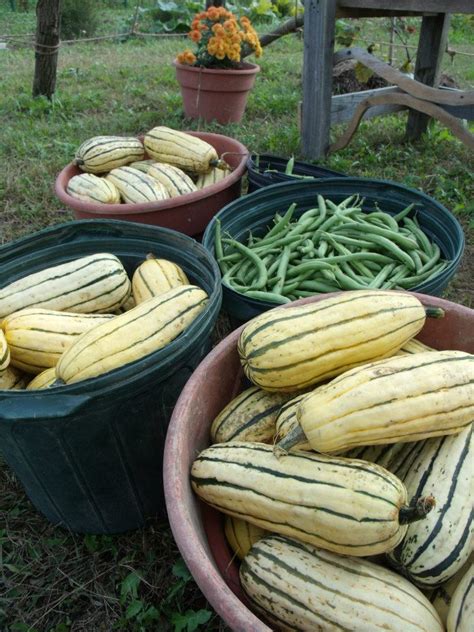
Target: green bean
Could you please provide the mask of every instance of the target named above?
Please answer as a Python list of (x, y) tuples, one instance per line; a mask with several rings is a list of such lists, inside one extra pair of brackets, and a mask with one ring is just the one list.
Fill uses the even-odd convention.
[[(345, 236), (346, 235), (338, 234), (331, 234), (331, 237), (337, 242), (351, 246), (359, 247), (373, 247), (372, 242), (361, 239), (361, 240)], [(326, 232), (323, 236), (326, 236)]]
[(432, 245), (423, 231), (419, 227), (415, 221), (409, 218), (405, 218), (404, 223), (411, 231), (420, 244), (422, 248), (427, 254), (432, 255), (434, 254), (432, 250)]
[(256, 299), (279, 304), (284, 304), (292, 302), (290, 299), (282, 295), (273, 293), (271, 292), (255, 290), (249, 290), (245, 292), (245, 296)]
[(300, 274), (303, 274), (307, 272), (311, 273), (316, 270), (328, 269), (332, 269), (332, 266), (327, 262), (316, 259), (317, 260), (311, 260), (305, 263), (292, 267), (287, 273), (287, 278), (291, 278), (296, 277)]
[(399, 286), (404, 289), (408, 289), (414, 287), (420, 283), (427, 280), (432, 276), (442, 270), (448, 265), (447, 262), (441, 262), (435, 266), (430, 270), (424, 272), (424, 273), (416, 275), (410, 277), (406, 277), (398, 281)]
[(240, 258), (240, 260), (232, 266), (226, 271), (222, 277), (222, 283), (225, 284), (229, 284), (231, 276), (236, 273), (242, 262)]
[(347, 262), (343, 262), (340, 267), (340, 268), (347, 276), (351, 277), (354, 281), (369, 284), (373, 280), (374, 276), (372, 273), (368, 276), (362, 274), (358, 274), (355, 270), (352, 269), (351, 265)]
[(281, 220), (276, 223), (273, 227), (265, 236), (262, 241), (272, 237), (282, 232), (287, 226), (290, 222), (294, 213), (294, 211), (297, 205), (296, 203), (292, 203), (286, 212), (281, 219)]
[(266, 284), (268, 276), (267, 274), (267, 270), (261, 258), (253, 251), (248, 248), (244, 245), (237, 241), (230, 239), (222, 239), (223, 243), (227, 243), (236, 249), (246, 257), (252, 261), (256, 267), (258, 271), (258, 276), (256, 281), (254, 285), (254, 289), (259, 289), (263, 288)]
[(415, 270), (418, 275), (420, 273), (423, 266), (421, 259), (417, 250), (411, 250), (409, 254), (412, 259), (413, 259), (415, 266)]
[(397, 221), (389, 214), (380, 210), (379, 212), (373, 212), (366, 215), (368, 221), (372, 221), (375, 219), (381, 220), (383, 224), (390, 227), (391, 230), (398, 232), (399, 228)]
[(380, 288), (387, 278), (395, 268), (397, 264), (395, 263), (385, 265), (378, 274), (369, 282), (368, 286), (371, 288)]
[(404, 264), (394, 269), (394, 273), (392, 277), (385, 282), (382, 286), (382, 289), (391, 289), (395, 287), (400, 280), (407, 276), (409, 272), (409, 268)]
[(375, 234), (396, 243), (406, 249), (406, 250), (418, 248), (416, 241), (410, 239), (399, 233), (370, 224), (370, 230), (367, 226), (368, 223), (362, 224), (348, 218), (347, 219), (348, 229), (360, 232), (364, 232), (366, 240), (369, 240), (369, 234)]
[(366, 239), (370, 240), (379, 245), (392, 254), (396, 258), (407, 265), (411, 269), (415, 269), (415, 265), (411, 257), (396, 244), (391, 241), (385, 237), (379, 235), (365, 234)]
[(227, 264), (223, 261), (224, 257), (222, 240), (221, 223), (220, 219), (217, 217), (215, 227), (215, 235), (214, 246), (215, 250), (216, 258), (221, 268), (221, 271), (225, 274), (229, 268)]
[[(333, 245), (335, 251), (342, 255), (348, 255), (352, 254), (346, 247), (341, 244), (331, 235), (327, 233), (327, 238), (330, 244)], [(364, 266), (363, 262), (355, 260), (352, 263), (354, 267), (358, 270), (360, 274), (367, 276), (371, 279), (374, 276), (370, 270)]]
[(319, 246), (317, 252), (319, 258), (323, 258), (328, 250), (329, 244), (326, 240), (321, 240), (319, 244)]
[(367, 284), (360, 282), (356, 281), (350, 277), (344, 274), (341, 269), (335, 267), (334, 272), (335, 276), (341, 287), (341, 289), (350, 289), (348, 290), (356, 289), (354, 290), (363, 289), (367, 289)]
[(296, 279), (294, 282), (288, 283), (285, 284), (282, 289), (281, 294), (286, 296), (293, 291), (298, 288), (300, 282)]
[(336, 285), (328, 283), (324, 281), (316, 280), (307, 280), (301, 282), (299, 286), (302, 290), (312, 290), (315, 292), (329, 292), (338, 291), (340, 288)]
[(415, 206), (415, 203), (411, 203), (411, 204), (394, 216), (393, 219), (398, 223), (407, 216), (410, 212)]
[(441, 252), (437, 244), (433, 243), (433, 245), (435, 248), (435, 254), (426, 262), (425, 263), (419, 271), (420, 274), (422, 274), (433, 267), (436, 262), (440, 259), (441, 253)]
[(274, 285), (271, 290), (273, 293), (280, 294), (284, 283), (288, 266), (290, 254), (290, 247), (286, 245), (281, 256), (277, 272), (278, 281)]

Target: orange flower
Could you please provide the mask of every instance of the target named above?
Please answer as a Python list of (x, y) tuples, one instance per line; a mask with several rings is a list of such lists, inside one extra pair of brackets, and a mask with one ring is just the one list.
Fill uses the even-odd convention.
[(192, 41), (196, 42), (196, 43), (200, 41), (202, 37), (201, 33), (197, 30), (192, 30), (194, 31), (189, 32), (188, 36)]
[(207, 18), (213, 21), (217, 21), (219, 19), (219, 15), (218, 8), (211, 6), (207, 11)]

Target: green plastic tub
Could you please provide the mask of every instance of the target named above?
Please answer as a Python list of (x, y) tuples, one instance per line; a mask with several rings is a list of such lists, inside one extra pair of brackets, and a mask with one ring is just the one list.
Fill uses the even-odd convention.
[[(296, 218), (305, 211), (316, 206), (318, 193), (338, 204), (352, 194), (358, 194), (365, 199), (364, 210), (371, 211), (378, 205), (382, 210), (395, 215), (412, 203), (416, 203), (416, 214), (421, 227), (431, 240), (441, 248), (442, 256), (450, 261), (449, 265), (437, 276), (410, 289), (417, 292), (440, 297), (459, 266), (464, 248), (464, 235), (461, 225), (451, 212), (437, 201), (421, 192), (390, 181), (348, 177), (313, 181), (286, 182), (272, 185), (258, 190), (227, 205), (212, 220), (205, 231), (202, 242), (206, 249), (214, 256), (215, 225), (218, 218), (221, 223), (222, 232), (228, 233), (239, 242), (246, 242), (249, 233), (258, 236), (267, 231), (276, 212), (284, 213), (293, 202), (297, 203), (295, 214)], [(275, 306), (276, 304), (249, 298), (227, 287), (223, 287), (223, 306), (235, 324), (242, 323)]]
[(0, 390), (0, 451), (24, 487), (32, 503), (51, 522), (81, 533), (115, 533), (141, 527), (149, 516), (166, 517), (162, 483), (162, 455), (168, 423), (175, 403), (189, 376), (211, 348), (211, 333), (221, 305), (220, 275), (215, 261), (203, 247), (191, 238), (171, 230), (123, 221), (92, 220), (73, 222), (52, 227), (0, 247), (0, 272), (1, 286), (41, 269), (96, 252), (111, 252), (120, 257), (130, 275), (149, 251), (174, 261), (183, 267), (191, 282), (201, 286), (211, 297), (206, 308), (181, 335), (164, 348), (142, 359), (98, 377), (67, 386), (38, 391)]

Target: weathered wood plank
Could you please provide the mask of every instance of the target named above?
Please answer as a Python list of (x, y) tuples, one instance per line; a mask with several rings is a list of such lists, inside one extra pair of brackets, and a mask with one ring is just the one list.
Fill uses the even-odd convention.
[(438, 13), (474, 13), (474, 9), (472, 0), (338, 0), (338, 8), (345, 9), (366, 9), (379, 10), (402, 11)]
[[(442, 58), (446, 46), (448, 34), (450, 18), (449, 14), (441, 14), (431, 17), (423, 16), (415, 67), (415, 80), (416, 80), (427, 86), (433, 86), (438, 84), (440, 75)], [(410, 111), (406, 128), (406, 135), (407, 139), (412, 140), (419, 138), (428, 128), (429, 117), (424, 114), (417, 111)]]
[[(334, 54), (333, 63), (336, 64), (344, 60), (351, 59), (355, 59), (365, 65), (389, 83), (397, 85), (404, 91), (417, 98), (426, 100), (441, 104), (454, 105), (469, 105), (474, 104), (474, 90), (468, 91), (457, 91), (442, 93), (436, 88), (432, 88), (433, 82), (429, 87), (394, 68), (361, 48), (353, 47), (354, 48), (341, 49)], [(435, 74), (432, 80), (439, 79), (439, 72), (437, 78)]]
[(333, 62), (336, 0), (305, 0), (304, 7), (304, 28), (306, 35), (304, 43), (303, 84), (303, 102), (309, 107), (303, 107), (302, 122), (301, 152), (304, 157), (315, 159), (324, 156), (329, 144), (330, 118), (330, 110), (332, 87), (332, 70)]
[(452, 133), (471, 149), (474, 149), (474, 135), (457, 119), (440, 107), (432, 103), (415, 98), (410, 95), (400, 92), (393, 93), (375, 96), (363, 100), (357, 107), (353, 118), (346, 130), (338, 140), (329, 147), (329, 153), (342, 149), (348, 145), (358, 128), (364, 114), (371, 107), (379, 105), (394, 104), (401, 105), (424, 112), (429, 116), (435, 118), (448, 127)]
[[(397, 87), (386, 87), (376, 89), (338, 95), (332, 96), (331, 105), (331, 124), (339, 124), (347, 122), (351, 120), (358, 105), (368, 98), (388, 94), (399, 91)], [(372, 107), (365, 112), (364, 119), (367, 119), (396, 112), (407, 108), (400, 105), (380, 105)]]

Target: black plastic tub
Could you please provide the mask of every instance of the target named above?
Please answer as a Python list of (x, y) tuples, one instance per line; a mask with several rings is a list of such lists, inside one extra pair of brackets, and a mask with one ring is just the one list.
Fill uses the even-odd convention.
[[(390, 181), (348, 177), (314, 181), (306, 180), (281, 183), (258, 190), (231, 203), (222, 209), (212, 220), (205, 231), (202, 242), (206, 249), (214, 256), (215, 225), (218, 219), (221, 223), (221, 230), (241, 242), (246, 242), (250, 232), (256, 236), (263, 234), (269, 227), (276, 212), (284, 213), (292, 202), (297, 202), (296, 217), (317, 204), (316, 199), (318, 194), (337, 203), (356, 193), (365, 199), (363, 210), (372, 211), (378, 206), (383, 210), (394, 215), (412, 203), (416, 203), (416, 215), (421, 227), (428, 237), (439, 246), (443, 257), (451, 263), (437, 276), (409, 290), (440, 297), (459, 266), (464, 248), (464, 234), (461, 226), (452, 213), (437, 201), (421, 192)], [(249, 298), (227, 287), (223, 287), (223, 306), (235, 325), (246, 321), (269, 309), (274, 308), (277, 304)]]
[(149, 251), (174, 261), (183, 267), (191, 282), (201, 286), (210, 297), (207, 307), (192, 323), (187, 330), (164, 348), (136, 361), (98, 377), (69, 385), (37, 391), (0, 390), (0, 448), (5, 459), (23, 485), (32, 503), (53, 523), (61, 525), (75, 532), (92, 533), (115, 533), (141, 527), (149, 516), (166, 517), (162, 483), (162, 457), (167, 426), (175, 403), (185, 383), (197, 365), (211, 348), (211, 333), (221, 305), (220, 274), (216, 263), (206, 250), (193, 239), (175, 231), (131, 222), (108, 220), (75, 221), (52, 227), (0, 247), (0, 277), (2, 286), (33, 272), (96, 252), (110, 252), (120, 257), (130, 276)]
[[(248, 192), (250, 193), (263, 187), (282, 182), (289, 182), (301, 179), (285, 173), (288, 159), (268, 154), (251, 154), (247, 160)], [(335, 177), (345, 177), (345, 174), (305, 162), (299, 161), (295, 161), (292, 171), (295, 175), (311, 177), (317, 179), (323, 179)]]

